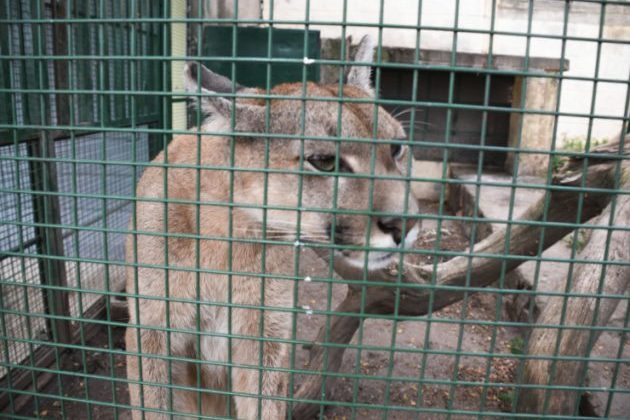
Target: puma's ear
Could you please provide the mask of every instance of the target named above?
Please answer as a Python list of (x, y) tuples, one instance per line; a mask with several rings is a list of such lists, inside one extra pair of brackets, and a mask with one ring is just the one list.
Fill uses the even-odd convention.
[[(187, 62), (184, 71), (184, 78), (186, 90), (192, 93), (201, 94), (201, 96), (196, 96), (197, 102), (201, 104), (201, 108), (204, 113), (212, 115), (215, 118), (223, 118), (229, 122), (233, 108), (233, 101), (220, 96), (219, 94), (232, 92), (232, 80), (213, 72), (202, 65), (194, 62)], [(236, 103), (237, 118), (243, 118), (247, 122), (258, 118), (264, 115), (264, 107), (250, 104), (240, 104)], [(236, 84), (236, 90), (243, 90), (242, 86)]]
[[(192, 62), (186, 62), (186, 81), (194, 84), (195, 90), (198, 80), (201, 84), (201, 87), (207, 90), (219, 93), (231, 93), (234, 84), (235, 91), (241, 90), (242, 86), (237, 83), (234, 83), (228, 78), (213, 72), (201, 64), (199, 64)], [(199, 71), (201, 74), (197, 75)]]
[[(218, 114), (226, 118), (230, 117), (232, 103), (225, 98), (217, 95), (217, 93), (225, 93), (231, 90), (231, 81), (226, 78), (211, 71), (202, 65), (192, 62), (187, 62), (184, 71), (184, 81), (187, 92), (202, 94), (202, 97), (196, 97), (196, 102), (201, 102), (201, 108), (205, 113), (212, 114)], [(225, 89), (229, 86), (229, 90)]]
[[(367, 65), (361, 65), (357, 66), (355, 65), (350, 70), (348, 75), (347, 84), (359, 87), (369, 92), (372, 92), (372, 87), (370, 78), (371, 72), (371, 67)], [(361, 40), (357, 48), (353, 61), (360, 63), (371, 63), (373, 59), (375, 45), (371, 35), (365, 35)]]

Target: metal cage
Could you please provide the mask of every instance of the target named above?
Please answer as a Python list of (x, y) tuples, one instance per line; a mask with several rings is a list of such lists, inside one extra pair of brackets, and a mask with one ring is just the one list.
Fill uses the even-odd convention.
[[(285, 408), (289, 418), (459, 419), (470, 418), (628, 418), (630, 407), (629, 284), (630, 280), (630, 145), (630, 3), (610, 0), (85, 0), (6, 0), (0, 4), (0, 410), (6, 418), (131, 418), (225, 418), (270, 418), (268, 400)], [(259, 130), (242, 130), (236, 110), (221, 131), (211, 124), (202, 105), (221, 95), (230, 110), (242, 103), (265, 108)], [(183, 83), (186, 62), (203, 64), (226, 82), (224, 91), (192, 90)], [(272, 109), (283, 101), (295, 101), (298, 132), (273, 132)], [(309, 133), (309, 103), (325, 104), (335, 116), (333, 127), (324, 134)], [(200, 153), (214, 136), (229, 139), (225, 164), (203, 162)], [(395, 151), (407, 149), (396, 176), (382, 172), (377, 149), (385, 144)], [(139, 229), (138, 211), (148, 204), (163, 207), (161, 232)], [(399, 211), (382, 210), (375, 184), (402, 185)], [(345, 88), (351, 67), (369, 69), (372, 93), (356, 94)], [(343, 207), (342, 186), (351, 181), (370, 185), (361, 207)], [(138, 237), (162, 238), (159, 264), (138, 260)], [(143, 269), (162, 270), (165, 292), (148, 295), (138, 281)], [(224, 234), (201, 232), (203, 208), (225, 212)], [(350, 143), (371, 151), (364, 171), (354, 170), (340, 150)], [(344, 134), (348, 111), (370, 108), (361, 116), (373, 125), (362, 135)], [(244, 173), (264, 186), (258, 199), (247, 203), (235, 192)], [(226, 279), (226, 299), (207, 300), (200, 290), (204, 278)], [(230, 192), (220, 200), (204, 195), (201, 181), (224, 175)], [(196, 308), (194, 327), (171, 326), (170, 312), (180, 304)], [(162, 188), (152, 197), (138, 195), (138, 182), (147, 171), (160, 175)], [(308, 206), (313, 178), (329, 183), (330, 204)], [(127, 347), (158, 331), (167, 338), (164, 353)], [(260, 268), (243, 273), (236, 249), (246, 243), (254, 247)], [(312, 142), (334, 146), (323, 171), (304, 150)], [(242, 281), (257, 282), (261, 299), (248, 304), (232, 298)], [(209, 242), (226, 251), (224, 267), (204, 267), (202, 253)], [(138, 302), (164, 303), (163, 323), (147, 325)], [(165, 361), (168, 371), (158, 384), (144, 379), (142, 366), (150, 360)], [(295, 181), (287, 207), (268, 184), (279, 175)], [(190, 274), (191, 297), (171, 296), (168, 283), (180, 273)], [(405, 138), (380, 135), (384, 111), (398, 120), (405, 131)], [(169, 192), (170, 178), (188, 170), (192, 197)], [(283, 313), (291, 326), (277, 337), (266, 333), (267, 315)], [(265, 286), (283, 283), (288, 306), (265, 304)], [(258, 143), (258, 166), (245, 165), (237, 152), (246, 141)], [(345, 229), (340, 219), (369, 220), (351, 242), (340, 241)], [(195, 161), (178, 162), (177, 138), (193, 138)], [(179, 207), (189, 209), (189, 231), (173, 231), (169, 222)], [(356, 57), (359, 40), (368, 33), (375, 41), (375, 53), (362, 62)], [(333, 220), (311, 240), (304, 239), (314, 213)], [(257, 392), (242, 391), (234, 372), (256, 372)], [(279, 143), (301, 151), (290, 165), (278, 167)], [(252, 335), (234, 329), (235, 317), (256, 313)], [(285, 388), (272, 395), (263, 390), (270, 371), (281, 376)], [(272, 367), (262, 349), (277, 346), (286, 350), (286, 359)], [(261, 214), (258, 231), (239, 225), (235, 214)], [(386, 252), (372, 243), (373, 229), (395, 238)], [(205, 339), (227, 349), (216, 360), (202, 355)], [(273, 224), (272, 213), (295, 216), (290, 232)], [(191, 243), (191, 265), (173, 250), (177, 241)], [(208, 313), (226, 313), (226, 326), (208, 329)], [(225, 399), (222, 413), (208, 411), (203, 396)], [(176, 377), (183, 364), (195, 375), (192, 384), (181, 384)], [(251, 344), (258, 354), (245, 362), (232, 354)], [(195, 339), (187, 354), (172, 344), (187, 334)], [(257, 403), (253, 414), (239, 414), (240, 401), (249, 398)], [(270, 254), (282, 251), (283, 271), (273, 272)], [(165, 407), (149, 402), (157, 387), (167, 394)], [(204, 371), (224, 372), (226, 383), (209, 383)], [(364, 256), (353, 270), (338, 262), (357, 253)], [(188, 394), (196, 409), (182, 413), (177, 400)], [(369, 256), (390, 253), (387, 266), (375, 266)], [(126, 373), (129, 360), (139, 363), (139, 378)], [(129, 398), (128, 386), (139, 388), (138, 401)], [(279, 85), (300, 87), (300, 93), (286, 93)], [(402, 223), (394, 229), (383, 224), (393, 218)]]

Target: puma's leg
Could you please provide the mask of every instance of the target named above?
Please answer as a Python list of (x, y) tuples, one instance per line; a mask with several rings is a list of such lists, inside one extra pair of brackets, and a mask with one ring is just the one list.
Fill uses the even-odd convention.
[[(232, 387), (235, 392), (249, 394), (245, 396), (234, 396), (237, 417), (245, 419), (284, 419), (286, 415), (286, 401), (275, 399), (268, 397), (286, 397), (287, 393), (288, 374), (274, 369), (286, 366), (289, 353), (287, 344), (273, 341), (259, 341), (259, 324), (257, 320), (252, 320), (252, 311), (242, 316), (236, 314), (245, 310), (235, 310), (235, 321), (236, 334), (252, 336), (252, 340), (233, 340), (233, 362), (237, 365), (252, 365), (252, 368), (238, 367), (232, 367)], [(272, 314), (266, 313), (264, 336), (278, 338), (277, 331), (289, 331), (288, 324), (289, 314)], [(262, 366), (259, 365), (261, 344), (262, 342)], [(282, 323), (282, 329), (277, 327)]]
[[(144, 417), (140, 408), (145, 408), (163, 410), (169, 410), (168, 403), (168, 388), (159, 384), (168, 385), (168, 370), (167, 362), (161, 358), (147, 357), (140, 357), (136, 355), (127, 355), (127, 376), (130, 381), (139, 381), (140, 383), (129, 383), (130, 401), (131, 405), (139, 409), (132, 410), (132, 416), (134, 420), (160, 420), (169, 418), (167, 414), (151, 411), (144, 411)], [(148, 354), (160, 356), (166, 354), (165, 332), (143, 330), (140, 335), (140, 350), (138, 346), (138, 336), (135, 328), (128, 328), (126, 334), (126, 349), (130, 352), (136, 352), (140, 351), (144, 354)]]

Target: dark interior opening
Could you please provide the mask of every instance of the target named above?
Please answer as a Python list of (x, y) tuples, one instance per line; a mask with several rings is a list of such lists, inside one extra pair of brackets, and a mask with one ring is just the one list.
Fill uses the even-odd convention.
[[(412, 130), (413, 137), (416, 142), (445, 143), (447, 136), (448, 105), (450, 78), (450, 73), (445, 71), (419, 70), (416, 101), (427, 103), (416, 107), (414, 127), (409, 127), (411, 115), (408, 111), (401, 114), (397, 118), (405, 124), (406, 131)], [(449, 144), (497, 146), (506, 147), (508, 143), (510, 113), (503, 111), (487, 111), (486, 133), (482, 134), (483, 110), (451, 108)], [(488, 106), (511, 107), (514, 77), (468, 73), (454, 73), (452, 105), (483, 105), (487, 79), (489, 84)], [(413, 70), (382, 68), (380, 75), (380, 93), (382, 98), (412, 101)], [(477, 164), (480, 154), (477, 148), (456, 148), (448, 148), (448, 160), (452, 162)], [(414, 146), (415, 159), (443, 161), (444, 147)], [(503, 167), (508, 153), (503, 151), (487, 150), (483, 153), (483, 167)], [(405, 110), (405, 106), (385, 106), (394, 116)]]

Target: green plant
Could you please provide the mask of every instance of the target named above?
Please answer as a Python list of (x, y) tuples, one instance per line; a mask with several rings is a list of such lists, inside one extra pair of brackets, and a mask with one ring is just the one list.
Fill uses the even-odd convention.
[(501, 407), (503, 411), (510, 411), (513, 405), (515, 397), (515, 394), (513, 390), (503, 390), (497, 393), (497, 397), (500, 402), (502, 407)]
[(517, 337), (513, 339), (512, 339), (509, 344), (510, 352), (513, 354), (517, 355), (524, 354), (525, 348), (525, 342), (523, 338), (521, 337)]
[[(581, 153), (585, 151), (586, 146), (587, 142), (587, 137), (578, 136), (576, 137), (566, 138), (561, 148), (564, 151), (569, 151)], [(609, 143), (609, 138), (591, 138), (590, 144), (590, 148)]]
[(577, 232), (573, 232), (568, 235), (564, 238), (564, 241), (570, 249), (574, 247), (577, 252), (582, 251), (587, 243), (590, 236), (590, 231), (583, 229), (577, 229)]

